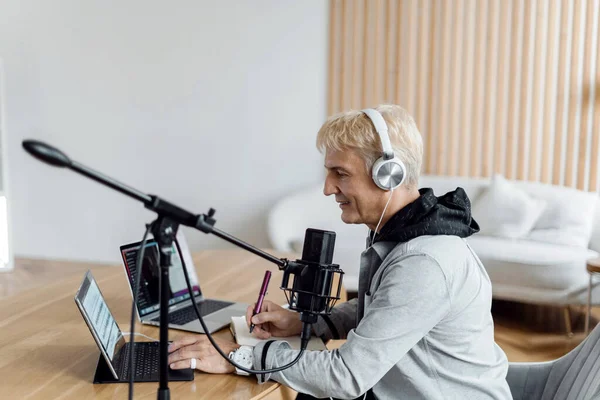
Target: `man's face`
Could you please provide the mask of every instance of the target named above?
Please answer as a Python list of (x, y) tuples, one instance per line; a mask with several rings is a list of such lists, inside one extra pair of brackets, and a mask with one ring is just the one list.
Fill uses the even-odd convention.
[(342, 211), (341, 220), (349, 224), (365, 224), (374, 229), (378, 222), (387, 200), (386, 192), (377, 187), (367, 172), (364, 160), (352, 148), (341, 151), (327, 150), (325, 157), (325, 167), (327, 171), (324, 187), (324, 194), (328, 196), (333, 194)]

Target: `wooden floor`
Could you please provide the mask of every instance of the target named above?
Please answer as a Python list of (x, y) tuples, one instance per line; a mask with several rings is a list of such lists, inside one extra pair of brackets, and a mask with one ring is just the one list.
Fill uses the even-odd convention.
[(545, 331), (541, 329), (529, 326), (525, 323), (508, 319), (504, 316), (500, 317), (494, 314), (495, 326), (495, 339), (497, 343), (506, 353), (509, 361), (516, 362), (531, 362), (548, 361), (556, 359), (567, 353), (578, 345), (585, 337), (583, 324), (575, 326), (573, 330), (573, 336), (569, 337), (564, 329), (549, 329)]
[[(568, 337), (565, 333), (564, 325), (561, 319), (558, 323), (556, 317), (547, 317), (551, 315), (562, 314), (562, 310), (551, 310), (545, 309), (539, 312), (542, 318), (537, 318), (537, 323), (532, 323), (531, 312), (533, 306), (522, 306), (521, 310), (518, 305), (513, 304), (508, 307), (504, 304), (498, 305), (496, 301), (494, 305), (495, 335), (496, 341), (506, 353), (509, 361), (545, 361), (555, 359), (565, 354), (575, 347), (584, 339), (583, 328), (583, 309), (571, 308), (572, 315), (574, 336)], [(16, 259), (14, 271), (0, 273), (0, 298), (13, 295), (21, 291), (32, 289), (40, 285), (51, 285), (70, 276), (79, 275), (83, 277), (83, 273), (89, 268), (98, 266), (98, 264), (89, 264), (78, 262), (64, 262), (48, 261), (45, 268), (35, 267), (32, 260), (22, 259)], [(596, 322), (600, 317), (600, 307), (596, 307), (593, 312)], [(105, 266), (109, 268), (119, 268), (114, 266)]]

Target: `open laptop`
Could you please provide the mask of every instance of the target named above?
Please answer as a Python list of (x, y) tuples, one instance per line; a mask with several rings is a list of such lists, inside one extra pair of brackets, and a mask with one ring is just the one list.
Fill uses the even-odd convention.
[[(90, 271), (87, 272), (75, 296), (75, 301), (101, 353), (93, 383), (128, 382), (129, 376), (129, 352), (130, 342), (126, 342), (122, 333), (104, 299), (97, 284)], [(135, 365), (134, 382), (159, 382), (159, 342), (135, 342)], [(169, 380), (177, 381), (194, 380), (194, 374), (192, 369), (174, 370), (169, 369)]]
[[(183, 268), (187, 269), (191, 285), (194, 292), (193, 297), (208, 328), (211, 333), (229, 325), (233, 316), (245, 315), (247, 304), (210, 299), (203, 299), (193, 263), (187, 244), (183, 235), (178, 233), (171, 258), (172, 264), (170, 271), (169, 328), (204, 333), (203, 329), (196, 316), (185, 280)], [(152, 239), (147, 241), (144, 256), (138, 299), (136, 306), (140, 321), (144, 324), (159, 326), (159, 295), (160, 291), (159, 278), (160, 274), (157, 243)], [(136, 263), (141, 241), (121, 246), (120, 249), (131, 292), (135, 281), (135, 275), (138, 270)]]

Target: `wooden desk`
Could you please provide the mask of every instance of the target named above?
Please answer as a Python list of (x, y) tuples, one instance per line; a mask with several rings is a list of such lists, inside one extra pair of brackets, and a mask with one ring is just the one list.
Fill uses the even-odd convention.
[[(7, 399), (50, 399), (127, 398), (128, 384), (91, 384), (99, 355), (98, 349), (73, 300), (83, 277), (82, 273), (48, 285), (14, 295), (0, 300), (0, 397)], [(282, 275), (275, 265), (242, 250), (212, 250), (194, 254), (194, 261), (204, 296), (250, 303), (256, 301), (265, 268), (273, 272), (268, 298), (280, 304), (285, 302), (284, 292), (278, 289)], [(295, 399), (295, 392), (274, 382), (258, 385), (255, 377), (244, 377), (233, 375), (213, 375), (197, 372), (193, 382), (169, 382), (172, 399), (269, 399)], [(129, 331), (131, 299), (123, 268), (100, 266), (91, 270), (121, 330)], [(135, 399), (155, 399), (158, 383), (136, 383)], [(136, 331), (158, 339), (159, 328), (136, 324)], [(170, 340), (190, 333), (170, 329)], [(231, 339), (230, 330), (224, 329), (214, 335)], [(296, 259), (297, 255), (280, 255)]]

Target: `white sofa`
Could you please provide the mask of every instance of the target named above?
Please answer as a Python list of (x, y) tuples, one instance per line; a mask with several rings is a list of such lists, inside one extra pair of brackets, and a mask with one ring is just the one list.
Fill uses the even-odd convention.
[[(539, 218), (540, 226), (533, 229), (531, 236), (515, 239), (485, 235), (480, 232), (467, 239), (483, 262), (492, 282), (494, 298), (532, 303), (560, 305), (587, 304), (587, 289), (589, 276), (586, 271), (586, 260), (598, 256), (600, 251), (600, 201), (597, 195), (568, 188), (531, 182), (511, 181), (513, 185), (536, 199), (543, 199), (545, 207)], [(340, 218), (340, 210), (333, 198), (324, 196), (321, 184), (283, 198), (273, 207), (268, 220), (268, 232), (272, 244), (277, 250), (301, 252), (305, 229), (309, 227), (330, 230), (337, 232), (334, 260), (345, 272), (344, 281), (347, 289), (354, 292), (357, 288), (359, 254), (364, 250), (367, 230), (364, 225), (345, 225)], [(433, 187), (435, 195), (439, 196), (458, 187), (464, 188), (474, 205), (490, 185), (491, 179), (456, 177), (448, 177), (425, 175), (420, 178), (420, 187)], [(594, 286), (593, 303), (600, 304), (600, 284)], [(552, 226), (556, 221), (564, 226)]]

